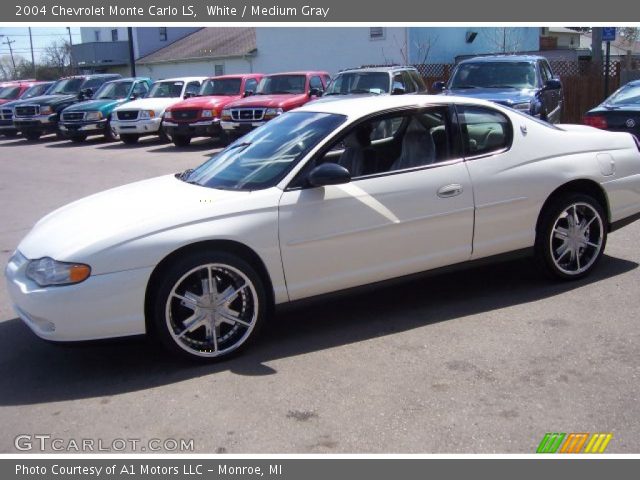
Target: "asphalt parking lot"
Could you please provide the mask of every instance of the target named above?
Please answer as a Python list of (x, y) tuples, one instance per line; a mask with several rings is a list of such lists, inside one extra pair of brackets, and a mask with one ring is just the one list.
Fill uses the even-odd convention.
[[(593, 277), (574, 283), (550, 283), (528, 261), (522, 260), (396, 284), (282, 311), (257, 344), (240, 356), (215, 365), (201, 366), (177, 362), (142, 338), (58, 347), (40, 340), (13, 314), (2, 277), (0, 288), (0, 453), (16, 452), (13, 439), (20, 434), (48, 434), (58, 439), (102, 439), (109, 445), (113, 439), (192, 439), (197, 453), (533, 453), (546, 432), (613, 432), (608, 453), (640, 453), (640, 248), (640, 222), (610, 235), (605, 257)], [(22, 237), (42, 215), (68, 202), (109, 187), (195, 166), (209, 157), (216, 145), (200, 141), (181, 151), (150, 138), (133, 147), (91, 140), (80, 146), (46, 137), (32, 145), (20, 139), (0, 139), (0, 261), (4, 265)]]

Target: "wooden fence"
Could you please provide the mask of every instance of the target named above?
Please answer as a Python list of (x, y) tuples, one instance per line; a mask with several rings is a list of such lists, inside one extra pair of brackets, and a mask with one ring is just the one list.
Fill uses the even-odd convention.
[[(605, 71), (604, 66), (583, 61), (550, 61), (553, 72), (562, 80), (564, 92), (564, 105), (562, 123), (581, 123), (583, 114), (605, 100), (604, 85)], [(430, 89), (434, 81), (447, 81), (451, 75), (454, 64), (422, 64), (414, 66), (419, 70)], [(611, 62), (608, 73), (609, 78), (608, 95), (619, 88), (621, 75), (621, 62)]]

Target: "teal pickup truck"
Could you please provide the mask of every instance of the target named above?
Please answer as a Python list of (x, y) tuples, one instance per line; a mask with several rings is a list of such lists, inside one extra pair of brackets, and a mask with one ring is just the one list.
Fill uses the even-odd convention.
[(103, 135), (108, 140), (117, 140), (118, 136), (111, 127), (110, 123), (112, 111), (118, 106), (126, 102), (145, 97), (149, 90), (152, 83), (151, 78), (141, 77), (123, 78), (105, 83), (93, 96), (91, 100), (77, 103), (63, 110), (61, 114), (59, 125), (60, 132), (67, 138), (75, 142), (83, 142), (88, 136), (97, 135)]

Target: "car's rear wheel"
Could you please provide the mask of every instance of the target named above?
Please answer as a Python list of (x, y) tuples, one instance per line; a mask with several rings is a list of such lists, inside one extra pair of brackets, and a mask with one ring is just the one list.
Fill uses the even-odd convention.
[(35, 141), (39, 139), (41, 137), (42, 133), (39, 131), (25, 131), (27, 132), (23, 132), (23, 136), (28, 140), (31, 141)]
[(186, 135), (173, 135), (172, 139), (174, 144), (179, 147), (185, 147), (189, 145), (191, 141), (191, 137)]
[(139, 139), (139, 135), (133, 134), (121, 134), (120, 136), (120, 140), (124, 143), (128, 145), (132, 145), (137, 143)]
[(606, 244), (607, 236), (606, 215), (601, 204), (591, 196), (577, 193), (570, 193), (562, 196), (548, 206), (542, 214), (536, 240), (536, 253), (540, 263), (548, 273), (554, 277), (566, 280), (582, 278), (591, 272), (603, 254)]
[(240, 257), (225, 253), (196, 252), (188, 255), (166, 269), (156, 287), (153, 299), (153, 328), (160, 341), (173, 353), (195, 360), (210, 361), (226, 357), (238, 351), (254, 340), (267, 314), (267, 300), (264, 285), (260, 277), (252, 267)]

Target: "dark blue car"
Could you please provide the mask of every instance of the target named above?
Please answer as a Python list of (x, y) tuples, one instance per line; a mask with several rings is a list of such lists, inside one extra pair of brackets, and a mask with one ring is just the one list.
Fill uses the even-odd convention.
[(518, 55), (494, 55), (471, 58), (460, 62), (455, 68), (448, 83), (436, 81), (433, 85), (434, 92), (450, 95), (465, 96), (484, 99), (498, 103), (553, 123), (559, 123), (562, 114), (563, 94), (561, 81), (554, 75), (546, 58), (540, 56)]
[(629, 132), (640, 138), (640, 80), (636, 80), (628, 83), (615, 92), (600, 105), (586, 113), (582, 121), (588, 125), (607, 130)]

